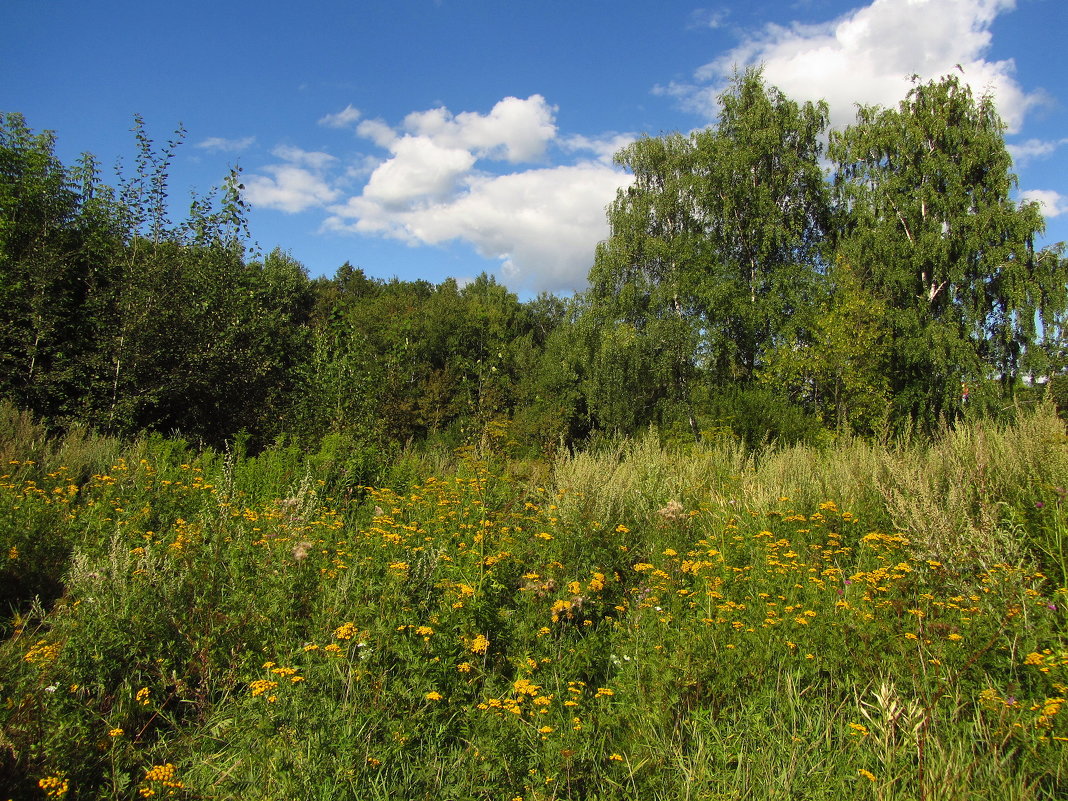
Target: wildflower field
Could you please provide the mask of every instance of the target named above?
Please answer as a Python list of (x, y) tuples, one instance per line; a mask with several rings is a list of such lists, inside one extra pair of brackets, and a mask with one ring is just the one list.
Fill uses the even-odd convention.
[(1049, 408), (1022, 414), (1012, 425), (964, 425), (932, 444), (882, 446), (855, 440), (752, 452), (727, 439), (684, 450), (664, 446), (652, 435), (541, 463), (508, 459), (505, 432), (453, 455), (405, 454), (372, 487), (349, 483), (343, 458), (279, 445), (253, 458), (206, 452), (158, 436), (129, 443), (77, 434), (50, 441), (8, 409), (0, 426), (0, 784), (10, 799), (634, 799), (1051, 799), (1068, 797), (1068, 557), (1068, 444), (1062, 423)]

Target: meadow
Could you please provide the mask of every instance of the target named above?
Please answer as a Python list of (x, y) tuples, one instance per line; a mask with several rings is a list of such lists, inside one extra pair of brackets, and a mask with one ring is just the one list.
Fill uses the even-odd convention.
[(1068, 485), (1068, 437), (1052, 407), (1021, 412), (1010, 423), (965, 423), (931, 441), (885, 443), (843, 437), (824, 445), (750, 449), (726, 435), (689, 447), (665, 445), (652, 433), (541, 461), (512, 454), (506, 422), (495, 423), (460, 451), (409, 451), (382, 467), (374, 487), (356, 482), (343, 441), (327, 438), (315, 453), (282, 443), (255, 456), (201, 449), (156, 435), (125, 442), (76, 431), (50, 439), (29, 417), (4, 406), (0, 421), (0, 785), (10, 799), (488, 799), (512, 801), (639, 799), (1054, 799), (1068, 796)]

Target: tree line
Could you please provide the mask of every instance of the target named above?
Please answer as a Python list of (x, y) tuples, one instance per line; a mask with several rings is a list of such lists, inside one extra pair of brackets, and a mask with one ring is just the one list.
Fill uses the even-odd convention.
[(829, 130), (827, 105), (794, 102), (752, 70), (737, 75), (721, 97), (718, 124), (692, 133), (640, 138), (615, 157), (635, 178), (607, 209), (612, 234), (593, 253), (588, 290), (567, 298), (544, 294), (525, 303), (486, 274), (468, 284), (373, 279), (346, 262), (333, 277), (313, 278), (284, 250), (251, 255), (239, 172), (231, 172), (220, 188), (194, 198), (184, 219), (172, 221), (167, 172), (184, 132), (158, 147), (136, 117), (134, 169), (110, 186), (89, 154), (70, 167), (56, 158), (54, 134), (33, 132), (18, 113), (0, 115), (0, 392), (59, 429), (80, 426), (120, 436), (156, 430), (215, 446), (235, 441), (255, 449), (284, 438), (309, 445), (330, 437), (380, 453), (407, 442), (438, 441), (455, 446), (496, 426), (522, 447), (550, 448), (655, 425), (666, 435), (694, 441), (725, 431), (750, 441), (817, 438), (827, 430), (879, 435), (907, 430), (929, 431), (967, 415), (997, 413), (1034, 378), (1058, 375), (1066, 366), (1065, 315), (1068, 310), (1068, 263), (1060, 246), (1036, 251), (1034, 241), (1044, 228), (1037, 204), (1014, 201), (1015, 176), (992, 98), (975, 96), (953, 76), (914, 85), (896, 108), (861, 108), (845, 131)]

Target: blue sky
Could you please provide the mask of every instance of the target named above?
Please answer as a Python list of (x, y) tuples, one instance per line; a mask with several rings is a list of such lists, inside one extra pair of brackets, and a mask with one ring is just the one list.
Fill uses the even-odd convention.
[(330, 275), (346, 260), (379, 278), (467, 279), (487, 270), (524, 295), (541, 290), (563, 292), (583, 288), (595, 244), (608, 233), (604, 210), (628, 177), (611, 163), (612, 153), (635, 136), (699, 128), (715, 121), (715, 97), (734, 67), (763, 62), (767, 79), (796, 100), (827, 98), (835, 125), (852, 122), (855, 102), (895, 105), (908, 89), (908, 74), (935, 77), (961, 66), (976, 93), (992, 88), (1003, 113), (1023, 195), (1042, 202), (1048, 222), (1043, 245), (1068, 239), (1068, 61), (1063, 44), (1068, 8), (1064, 0), (804, 0), (770, 3), (633, 2), (629, 0), (369, 0), (128, 2), (116, 0), (5, 0), (0, 6), (0, 110), (24, 113), (31, 128), (57, 131), (59, 155), (68, 163), (84, 150), (100, 158), (110, 181), (115, 159), (133, 160), (132, 118), (139, 112), (156, 142), (164, 142), (180, 122), (188, 131), (172, 169), (172, 199), (180, 206), (191, 191), (207, 191), (236, 163), (244, 170), (253, 239), (266, 251), (280, 245), (316, 275)]

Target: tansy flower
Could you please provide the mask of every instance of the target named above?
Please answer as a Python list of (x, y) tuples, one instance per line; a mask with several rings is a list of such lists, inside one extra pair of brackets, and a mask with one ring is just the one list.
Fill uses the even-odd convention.
[(347, 622), (334, 630), (334, 637), (338, 639), (345, 640), (352, 639), (356, 632), (356, 628), (354, 622)]
[(435, 691), (432, 691), (425, 694), (425, 700), (436, 701), (442, 700), (443, 696), (439, 693)]

